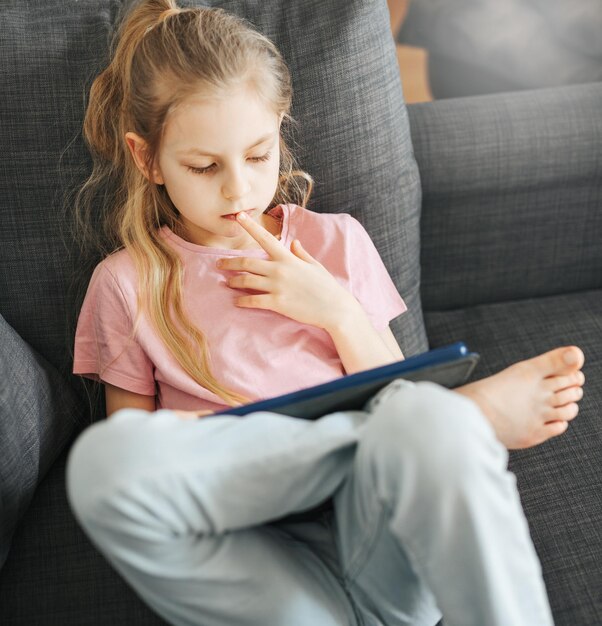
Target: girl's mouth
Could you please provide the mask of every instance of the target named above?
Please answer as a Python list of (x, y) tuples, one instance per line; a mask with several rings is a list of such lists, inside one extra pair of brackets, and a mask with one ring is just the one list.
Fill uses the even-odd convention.
[[(224, 219), (230, 220), (231, 221), (235, 221), (237, 213), (233, 213), (231, 214), (220, 216)], [(241, 211), (250, 214), (255, 209), (248, 209), (250, 210)]]

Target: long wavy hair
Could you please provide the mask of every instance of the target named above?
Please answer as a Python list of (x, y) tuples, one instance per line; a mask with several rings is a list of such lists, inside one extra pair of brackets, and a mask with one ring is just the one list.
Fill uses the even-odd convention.
[[(200, 385), (223, 399), (226, 405), (235, 406), (250, 399), (224, 387), (211, 371), (211, 361), (206, 339), (185, 313), (182, 296), (183, 268), (179, 257), (159, 234), (162, 225), (177, 228), (179, 213), (162, 185), (157, 185), (143, 175), (136, 165), (125, 140), (125, 133), (132, 130), (146, 140), (148, 172), (152, 170), (168, 114), (186, 98), (201, 93), (209, 96), (227, 91), (242, 83), (251, 85), (276, 114), (283, 115), (280, 140), (280, 176), (275, 196), (266, 211), (281, 203), (293, 203), (306, 206), (313, 187), (312, 177), (298, 168), (283, 136), (295, 122), (291, 116), (292, 87), (289, 70), (275, 45), (243, 19), (217, 8), (179, 8), (173, 0), (146, 0), (135, 5), (122, 20), (111, 45), (110, 63), (92, 82), (83, 127), (83, 136), (92, 157), (92, 172), (75, 196), (75, 234), (81, 250), (95, 248), (100, 259), (125, 247), (136, 266), (138, 281), (138, 305), (132, 331), (134, 337), (143, 311), (162, 340), (186, 373)], [(100, 196), (100, 216), (96, 202)]]

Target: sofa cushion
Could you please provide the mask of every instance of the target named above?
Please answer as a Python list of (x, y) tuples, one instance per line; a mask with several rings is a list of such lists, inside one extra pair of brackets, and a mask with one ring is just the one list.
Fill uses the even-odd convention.
[(0, 314), (0, 420), (0, 570), (6, 559), (14, 530), (29, 505), (37, 486), (67, 442), (82, 411), (82, 406), (74, 392), (55, 369), (48, 362), (25, 343)]
[(135, 595), (119, 575), (91, 543), (73, 516), (67, 502), (65, 487), (65, 468), (67, 453), (66, 449), (57, 459), (37, 490), (30, 505), (14, 535), (12, 548), (4, 568), (0, 573), (0, 623), (6, 626), (63, 626), (140, 624), (146, 626), (157, 626), (167, 624)]
[(58, 2), (39, 3), (10, 0), (0, 6), (0, 55), (2, 62), (0, 69), (0, 117), (2, 121), (0, 128), (0, 215), (2, 222), (0, 233), (0, 310), (6, 319), (27, 342), (63, 373), (69, 373), (69, 338), (66, 328), (66, 315), (69, 304), (67, 286), (79, 267), (71, 253), (73, 242), (64, 244), (66, 223), (61, 214), (65, 193), (69, 184), (83, 181), (83, 175), (90, 163), (79, 137), (82, 120), (83, 87), (89, 74), (102, 58), (105, 50), (110, 17), (109, 2), (82, 2), (68, 11)]
[(599, 600), (602, 587), (602, 474), (600, 470), (602, 466), (602, 355), (600, 348), (602, 325), (602, 289), (577, 293), (496, 304), (483, 305), (453, 311), (424, 313), (431, 347), (436, 347), (457, 341), (465, 341), (470, 349), (480, 353), (482, 358), (471, 379), (476, 380), (492, 374), (518, 361), (564, 345), (578, 345), (585, 354), (584, 372), (586, 381), (578, 415), (564, 434), (533, 448), (510, 452), (509, 469), (516, 474), (522, 502), (536, 549), (539, 555), (556, 625), (602, 624), (602, 605)]
[(602, 247), (599, 242), (602, 231), (602, 150), (602, 82), (561, 88), (466, 98), (408, 106), (416, 158), (420, 168), (423, 197), (421, 220), (421, 284), (422, 302), (425, 310), (446, 310), (480, 304), (602, 288)]

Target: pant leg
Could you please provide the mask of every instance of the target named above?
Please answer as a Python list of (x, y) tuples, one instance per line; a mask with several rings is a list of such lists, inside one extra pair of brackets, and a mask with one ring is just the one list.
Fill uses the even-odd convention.
[(396, 381), (384, 389), (367, 407), (372, 412), (357, 448), (352, 474), (335, 495), (337, 542), (346, 583), (363, 614), (366, 624), (434, 626), (443, 612), (445, 626), (545, 626), (553, 624), (540, 566), (517, 493), (515, 475), (507, 471), (508, 454), (474, 401), (432, 383)]
[(355, 609), (332, 562), (325, 561), (311, 546), (268, 521), (314, 507), (336, 491), (350, 470), (365, 412), (335, 413), (314, 422), (261, 412), (243, 418), (226, 416), (183, 421), (170, 411), (121, 410), (103, 422), (95, 423), (80, 435), (70, 452), (67, 468), (67, 492), (71, 508), (90, 539), (142, 599), (168, 622), (180, 625), (227, 626), (345, 626), (357, 624)]

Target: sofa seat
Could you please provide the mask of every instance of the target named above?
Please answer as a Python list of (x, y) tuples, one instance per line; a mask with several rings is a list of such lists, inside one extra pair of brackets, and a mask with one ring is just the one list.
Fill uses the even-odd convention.
[[(535, 546), (542, 563), (544, 575), (557, 625), (594, 624), (602, 581), (602, 545), (599, 530), (602, 526), (600, 495), (602, 491), (602, 431), (600, 427), (602, 416), (602, 354), (598, 351), (602, 327), (602, 289), (563, 295), (475, 306), (447, 311), (424, 312), (431, 348), (463, 340), (470, 349), (480, 353), (482, 358), (473, 375), (473, 380), (485, 377), (528, 355), (535, 355), (562, 344), (577, 343), (585, 353), (586, 393), (580, 404), (582, 412), (563, 436), (531, 449), (510, 452), (509, 469), (515, 473)], [(31, 505), (13, 539), (13, 548), (5, 565), (0, 593), (0, 603), (11, 624), (20, 624), (75, 623), (76, 617), (89, 613), (89, 621), (78, 621), (81, 626), (110, 623), (118, 608), (124, 623), (142, 623), (152, 626), (165, 623), (127, 590), (109, 565), (91, 546), (69, 512), (66, 502), (64, 476), (66, 454), (65, 450), (38, 488)], [(53, 574), (51, 579), (37, 580), (29, 575), (41, 560)], [(582, 562), (582, 568), (575, 570), (566, 563)], [(78, 567), (64, 568), (65, 559)], [(562, 458), (562, 465), (553, 461)]]
[[(119, 615), (119, 624), (143, 624), (147, 626), (163, 626), (167, 623), (148, 608), (130, 589), (102, 556), (93, 547), (76, 522), (68, 506), (65, 488), (65, 468), (69, 444), (55, 462), (37, 489), (30, 505), (13, 537), (11, 550), (2, 571), (2, 583), (0, 587), (0, 604), (5, 625), (45, 626), (52, 624), (87, 626), (104, 626), (115, 623), (115, 615)], [(39, 563), (44, 563), (44, 569), (40, 572)]]
[[(580, 413), (564, 435), (527, 450), (510, 451), (509, 469), (514, 472), (532, 537), (541, 562), (550, 601), (557, 626), (581, 624), (597, 624), (602, 600), (602, 505), (602, 355), (599, 350), (602, 333), (602, 290), (591, 290), (568, 294), (474, 306), (467, 308), (424, 313), (430, 344), (432, 348), (463, 340), (470, 349), (480, 353), (482, 358), (473, 374), (472, 381), (488, 376), (517, 361), (563, 345), (576, 344), (585, 354), (584, 372), (586, 380)], [(578, 570), (566, 566), (576, 562), (582, 564)]]

